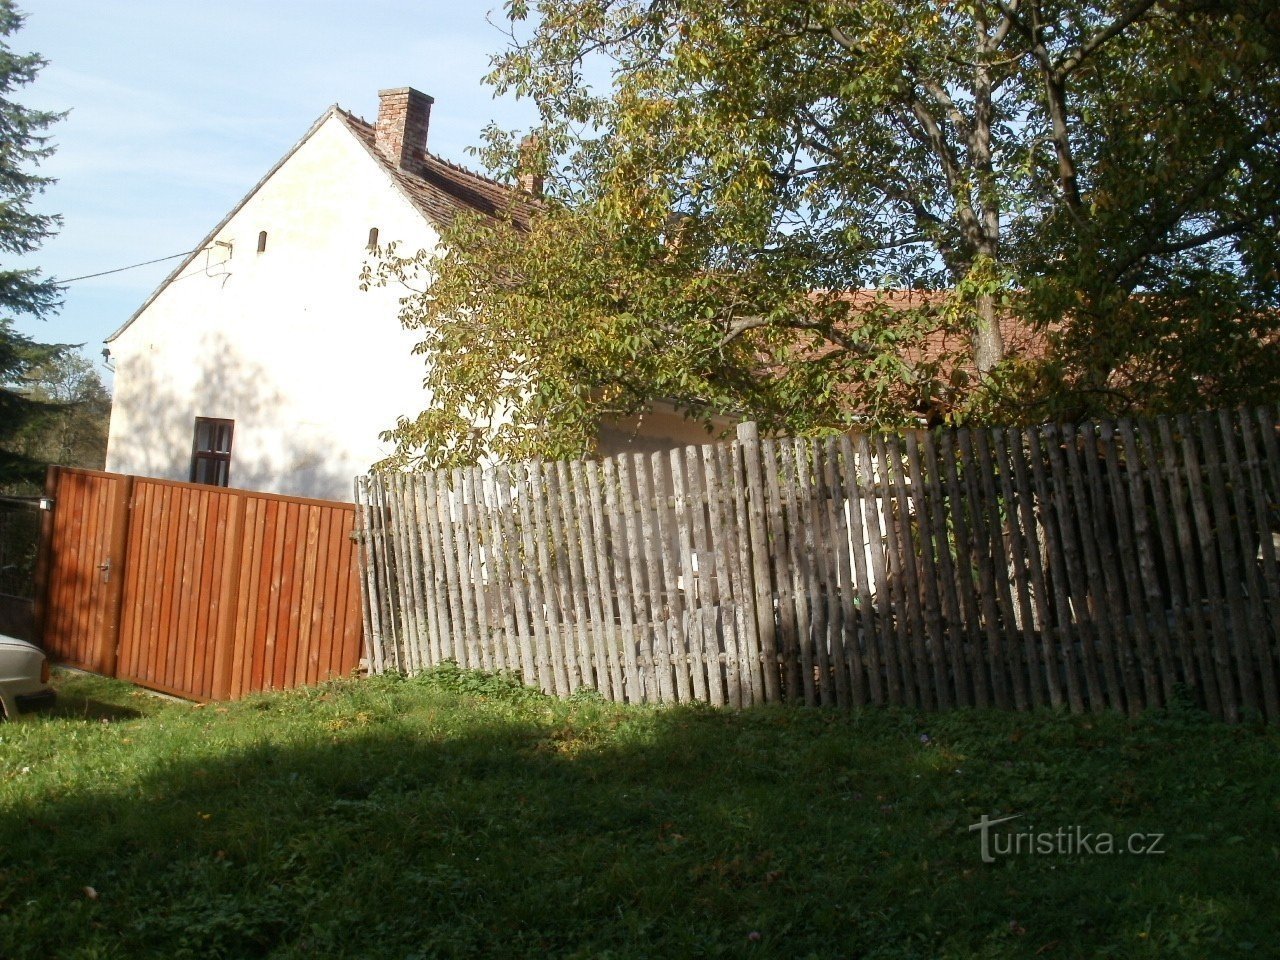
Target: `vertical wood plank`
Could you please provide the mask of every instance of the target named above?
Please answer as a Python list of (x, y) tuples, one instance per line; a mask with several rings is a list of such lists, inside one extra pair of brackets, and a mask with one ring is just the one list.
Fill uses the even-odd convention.
[[(1205, 493), (1206, 487), (1200, 467), (1200, 460), (1191, 419), (1188, 415), (1179, 415), (1175, 421), (1181, 440), (1185, 478), (1197, 542), (1195, 550), (1203, 563), (1201, 584), (1203, 588), (1199, 605), (1207, 605), (1210, 624), (1209, 645), (1212, 652), (1213, 671), (1222, 712), (1221, 717), (1229, 722), (1239, 722), (1240, 704), (1232, 669), (1227, 622), (1223, 612), (1225, 593), (1217, 558), (1213, 528)], [(1197, 608), (1192, 615), (1198, 617), (1203, 614)]]
[(1184, 605), (1177, 611), (1180, 635), (1186, 636), (1189, 628), (1194, 640), (1193, 653), (1206, 707), (1213, 716), (1221, 717), (1225, 715), (1219, 691), (1214, 642), (1208, 632), (1203, 602), (1207, 595), (1201, 551), (1197, 542), (1196, 523), (1188, 489), (1184, 483), (1185, 467), (1179, 462), (1184, 460), (1182, 449), (1174, 437), (1173, 426), (1167, 417), (1158, 417), (1157, 424), (1163, 470), (1169, 486), (1170, 505), (1175, 525), (1178, 547), (1178, 562), (1186, 592)]
[[(933, 678), (933, 695), (940, 710), (948, 710), (953, 706), (951, 670), (947, 664), (942, 589), (943, 577), (939, 570), (938, 541), (934, 511), (937, 506), (932, 488), (926, 485), (920, 450), (920, 441), (917, 431), (909, 431), (905, 437), (906, 468), (911, 487), (911, 495), (920, 536), (919, 553), (921, 563), (920, 574), (923, 590), (924, 614), (924, 632), (929, 646), (930, 666)], [(944, 532), (943, 546), (947, 545)]]
[(975, 550), (976, 533), (971, 537), (971, 513), (966, 486), (962, 486), (960, 475), (960, 461), (964, 454), (963, 448), (957, 449), (959, 432), (946, 431), (943, 435), (939, 453), (946, 470), (945, 479), (955, 539), (955, 568), (958, 595), (963, 605), (966, 623), (965, 636), (965, 664), (968, 670), (974, 693), (974, 705), (984, 708), (992, 704), (991, 684), (984, 646), (984, 613), (979, 600), (983, 592), (982, 586), (973, 581), (979, 567)]
[[(655, 502), (657, 491), (650, 473), (650, 458), (642, 454), (634, 454), (634, 466), (641, 531), (642, 558), (646, 582), (648, 586), (648, 617), (649, 627), (644, 634), (652, 667), (657, 695), (661, 702), (670, 703), (674, 699), (672, 674), (669, 655), (670, 645), (667, 616), (662, 596), (665, 579), (662, 564), (661, 532), (656, 521), (657, 510)], [(657, 489), (661, 489), (660, 479)]]
[(413, 510), (412, 516), (422, 564), (421, 586), (424, 609), (426, 641), (423, 653), (425, 665), (434, 666), (444, 661), (444, 638), (448, 631), (447, 608), (442, 612), (442, 599), (441, 584), (444, 576), (443, 563), (432, 519), (438, 511), (426, 475), (417, 474), (410, 479)]
[(815, 682), (810, 599), (813, 591), (805, 551), (805, 519), (799, 510), (799, 472), (801, 468), (797, 461), (795, 444), (789, 440), (779, 443), (780, 465), (780, 477), (787, 537), (788, 564), (791, 574), (791, 593), (795, 614), (795, 646), (799, 668), (799, 681), (806, 705), (814, 706), (818, 703)]
[(1144, 462), (1144, 451), (1150, 456), (1150, 447), (1140, 447), (1132, 422), (1124, 418), (1116, 426), (1126, 470), (1139, 578), (1144, 596), (1144, 606), (1155, 646), (1154, 660), (1160, 692), (1165, 705), (1173, 702), (1177, 680), (1177, 671), (1170, 638), (1164, 598), (1157, 567), (1158, 544), (1153, 533), (1146, 491), (1148, 481), (1159, 484), (1153, 470)]
[(1023, 638), (1023, 660), (1027, 689), (1027, 704), (1036, 707), (1043, 706), (1047, 699), (1045, 694), (1047, 665), (1042, 664), (1036, 634), (1036, 613), (1032, 600), (1032, 589), (1028, 568), (1031, 557), (1036, 551), (1034, 527), (1023, 527), (1020, 522), (1025, 518), (1020, 508), (1025, 501), (1025, 489), (1016, 485), (1016, 477), (1004, 429), (995, 428), (990, 431), (991, 444), (987, 456), (993, 464), (1004, 506), (1003, 523), (1008, 533), (1008, 556), (1012, 570), (1006, 570), (1005, 588), (1008, 589), (1010, 572), (1017, 606), (1010, 613), (1010, 630), (1016, 622)]
[(1195, 421), (1205, 458), (1205, 470), (1209, 479), (1209, 503), (1213, 519), (1212, 542), (1216, 545), (1227, 600), (1230, 628), (1226, 645), (1238, 687), (1241, 708), (1258, 713), (1260, 706), (1252, 661), (1248, 648), (1248, 636), (1252, 626), (1242, 589), (1243, 572), (1239, 560), (1241, 549), (1236, 540), (1226, 488), (1223, 446), (1227, 438), (1215, 435), (1215, 422), (1208, 413), (1196, 414)]
[(547, 569), (550, 577), (547, 587), (548, 596), (554, 596), (553, 613), (556, 623), (555, 636), (559, 639), (555, 649), (561, 665), (556, 672), (563, 670), (569, 693), (575, 692), (581, 683), (578, 649), (578, 626), (571, 597), (568, 540), (562, 520), (561, 506), (563, 498), (556, 464), (544, 464), (543, 469), (543, 495), (541, 499), (545, 506), (545, 519), (538, 520), (548, 534), (550, 555)]
[(618, 628), (620, 602), (616, 594), (609, 558), (614, 555), (612, 548), (607, 546), (616, 535), (614, 526), (607, 525), (604, 494), (601, 487), (599, 468), (595, 461), (584, 464), (592, 527), (596, 570), (599, 586), (603, 635), (605, 644), (604, 657), (598, 668), (607, 672), (611, 700), (626, 701), (627, 692), (622, 651), (622, 641)]
[(903, 690), (902, 676), (897, 655), (899, 626), (894, 617), (893, 583), (887, 553), (888, 525), (889, 521), (887, 500), (883, 492), (883, 473), (879, 462), (873, 455), (871, 443), (865, 434), (860, 434), (857, 439), (859, 460), (866, 475), (863, 500), (865, 528), (870, 549), (872, 580), (874, 586), (877, 617), (879, 623), (878, 640), (879, 665), (884, 677), (888, 703), (896, 706), (910, 704), (910, 693)]
[(569, 485), (575, 505), (576, 533), (581, 546), (580, 553), (581, 573), (586, 601), (584, 618), (588, 631), (590, 674), (584, 673), (584, 683), (589, 675), (594, 688), (606, 699), (615, 699), (611, 679), (609, 657), (612, 616), (606, 621), (601, 595), (597, 556), (603, 531), (597, 531), (594, 516), (599, 505), (592, 501), (585, 474), (584, 463), (574, 460), (569, 466)]
[[(742, 670), (744, 663), (746, 613), (743, 607), (738, 572), (736, 542), (733, 536), (733, 509), (730, 495), (725, 488), (729, 473), (729, 459), (723, 445), (715, 444), (702, 447), (705, 485), (711, 512), (711, 547), (714, 553), (717, 582), (724, 611), (722, 622), (724, 630), (722, 645), (725, 667), (724, 673), (728, 704), (736, 710), (744, 706)], [(746, 703), (750, 703), (749, 690)]]
[(918, 690), (918, 702), (923, 709), (934, 710), (937, 703), (936, 683), (932, 674), (930, 661), (926, 648), (928, 636), (921, 608), (923, 594), (916, 549), (916, 539), (912, 533), (912, 520), (913, 514), (907, 492), (903, 466), (903, 446), (900, 438), (890, 435), (885, 437), (883, 448), (887, 470), (887, 480), (897, 506), (896, 532), (898, 552), (905, 604), (904, 619), (910, 626), (910, 636), (912, 669)]
[[(572, 645), (567, 642), (568, 625), (561, 607), (557, 573), (552, 554), (554, 535), (548, 520), (549, 485), (544, 464), (534, 460), (529, 466), (530, 489), (529, 496), (533, 517), (534, 544), (536, 551), (538, 578), (540, 582), (542, 607), (544, 611), (546, 652), (553, 681), (552, 693), (563, 696), (572, 692), (568, 662), (568, 653)], [(562, 545), (556, 544), (557, 554), (563, 551)]]
[(833, 437), (812, 442), (814, 461), (814, 485), (817, 492), (819, 541), (824, 566), (823, 575), (827, 585), (826, 597), (827, 613), (826, 642), (830, 651), (831, 668), (834, 674), (836, 700), (839, 707), (846, 708), (851, 705), (851, 677), (846, 651), (843, 625), (846, 620), (845, 611), (852, 611), (848, 556), (848, 534), (843, 523), (844, 516), (835, 472), (836, 448)]
[(925, 481), (934, 535), (933, 546), (941, 600), (945, 618), (940, 642), (945, 644), (953, 701), (958, 706), (972, 706), (975, 702), (965, 652), (967, 628), (966, 607), (957, 588), (958, 574), (952, 559), (953, 548), (959, 553), (958, 541), (949, 530), (948, 517), (955, 512), (949, 509), (949, 492), (940, 460), (939, 447), (943, 441), (950, 442), (949, 433), (937, 440), (933, 434), (924, 434)]
[(612, 565), (614, 577), (614, 592), (617, 599), (620, 621), (620, 649), (625, 672), (628, 701), (634, 703), (643, 702), (643, 692), (636, 650), (636, 606), (632, 589), (628, 558), (635, 550), (627, 524), (624, 520), (622, 503), (631, 503), (621, 495), (620, 487), (626, 473), (620, 469), (624, 462), (623, 458), (610, 458), (603, 461), (603, 478), (608, 508)]
[(970, 429), (962, 428), (957, 431), (957, 442), (961, 463), (960, 479), (963, 484), (967, 507), (970, 537), (969, 543), (972, 568), (977, 574), (983, 634), (985, 638), (985, 657), (976, 658), (980, 662), (984, 659), (993, 699), (997, 708), (1006, 709), (1010, 706), (1009, 692), (1010, 682), (1005, 660), (1006, 655), (996, 597), (997, 591), (993, 569), (995, 556), (1000, 551), (995, 546), (989, 518), (982, 506), (981, 477), (982, 469), (974, 450)]
[[(744, 705), (764, 703), (763, 669), (758, 624), (762, 611), (757, 608), (749, 540), (748, 492), (746, 488), (742, 446), (736, 441), (720, 447), (723, 453), (722, 466), (731, 520), (730, 562), (734, 564), (736, 592), (741, 612), (740, 677)], [(759, 604), (767, 604), (772, 615), (772, 594), (759, 600)]]
[(463, 604), (459, 551), (455, 536), (455, 522), (453, 516), (454, 497), (451, 474), (443, 469), (432, 476), (437, 509), (436, 518), (445, 573), (444, 586), (448, 604), (448, 618), (450, 626), (450, 639), (449, 656), (460, 666), (467, 666), (467, 627)]
[[(463, 631), (460, 610), (452, 595), (456, 573), (456, 556), (453, 552), (451, 535), (447, 535), (449, 503), (448, 471), (437, 471), (426, 476), (425, 495), (428, 512), (426, 518), (434, 556), (435, 580), (435, 601), (438, 620), (441, 626), (440, 639), (440, 661), (449, 660), (460, 663), (459, 639)], [(454, 575), (450, 574), (450, 563), (454, 564)]]
[(994, 585), (995, 603), (1000, 623), (999, 671), (1004, 675), (1016, 709), (1024, 711), (1028, 707), (1027, 675), (1031, 668), (1023, 663), (1017, 638), (1018, 615), (1012, 600), (1007, 545), (1005, 535), (1006, 521), (1000, 509), (1000, 496), (997, 489), (995, 464), (991, 449), (990, 432), (986, 429), (974, 429), (972, 433), (980, 495), (984, 508), (980, 511), (986, 528), (989, 553), (988, 567)]
[(462, 471), (462, 484), (465, 517), (469, 529), (470, 576), (472, 580), (476, 622), (476, 642), (479, 648), (479, 666), (487, 672), (497, 669), (496, 641), (500, 633), (500, 624), (494, 622), (489, 609), (489, 579), (492, 573), (491, 558), (492, 544), (487, 537), (488, 527), (485, 518), (480, 466), (469, 466)]
[[(1125, 674), (1126, 685), (1131, 685), (1130, 702), (1139, 697), (1142, 706), (1151, 707), (1160, 705), (1160, 689), (1157, 679), (1144, 592), (1141, 585), (1129, 505), (1129, 494), (1119, 475), (1121, 466), (1113, 425), (1107, 420), (1092, 428), (1091, 435), (1098, 439), (1098, 456), (1092, 459), (1101, 470), (1105, 465), (1106, 483), (1105, 490), (1112, 508), (1114, 535), (1121, 575), (1116, 585), (1124, 590), (1118, 590), (1126, 599), (1124, 607), (1133, 623), (1128, 632), (1128, 649), (1122, 650), (1122, 667), (1129, 664), (1129, 672)], [(1132, 676), (1135, 662), (1141, 673), (1141, 690), (1136, 689), (1137, 679)]]
[(395, 531), (393, 561), (396, 565), (396, 581), (398, 593), (402, 646), (401, 655), (403, 672), (416, 673), (420, 669), (417, 651), (421, 642), (421, 624), (417, 618), (417, 600), (413, 586), (413, 561), (412, 557), (413, 523), (411, 512), (407, 508), (409, 477), (403, 474), (393, 474), (390, 478), (388, 501), (389, 517)]
[(401, 626), (403, 646), (401, 651), (403, 668), (407, 673), (415, 673), (421, 669), (421, 661), (417, 652), (422, 642), (422, 625), (417, 614), (419, 610), (413, 554), (414, 535), (412, 511), (408, 506), (411, 478), (403, 474), (393, 474), (390, 485), (388, 507), (396, 535), (392, 541), (396, 546), (393, 556), (396, 567), (396, 580), (399, 590), (399, 622)]
[(459, 665), (469, 669), (482, 669), (481, 640), (477, 614), (476, 587), (474, 579), (474, 552), (468, 514), (465, 470), (455, 467), (449, 475), (449, 508), (456, 562), (463, 628), (463, 632), (459, 649), (460, 656)]
[(653, 647), (653, 618), (650, 606), (650, 596), (645, 576), (645, 543), (637, 485), (638, 481), (632, 468), (636, 455), (622, 454), (617, 459), (620, 503), (622, 508), (628, 543), (627, 557), (635, 626), (628, 645), (634, 648), (643, 702), (654, 703), (660, 702)]
[(819, 513), (816, 504), (819, 482), (815, 476), (814, 442), (797, 440), (794, 447), (798, 486), (797, 492), (800, 517), (804, 534), (804, 565), (809, 574), (808, 597), (811, 622), (811, 637), (815, 690), (819, 703), (824, 706), (833, 705), (836, 701), (829, 650), (829, 620), (827, 600), (832, 589), (825, 567)]
[[(1137, 436), (1147, 457), (1143, 470), (1150, 485), (1152, 509), (1159, 538), (1162, 567), (1166, 574), (1169, 599), (1167, 634), (1177, 646), (1177, 661), (1170, 661), (1173, 684), (1184, 683), (1192, 691), (1198, 687), (1198, 671), (1187, 625), (1183, 623), (1188, 605), (1184, 591), (1185, 571), (1179, 571), (1187, 563), (1179, 558), (1179, 538), (1173, 506), (1172, 484), (1169, 479), (1169, 472), (1177, 469), (1172, 455), (1159, 447), (1150, 421), (1140, 420), (1135, 425)], [(1161, 620), (1167, 619), (1162, 611)]]
[(578, 686), (587, 686), (599, 690), (594, 674), (591, 644), (591, 624), (587, 598), (586, 582), (582, 553), (589, 545), (583, 540), (578, 515), (580, 507), (576, 500), (568, 463), (561, 460), (555, 464), (559, 505), (563, 521), (563, 535), (566, 548), (568, 573), (567, 587), (572, 600), (577, 675), (575, 679)]
[(336, 597), (336, 553), (340, 550), (337, 529), (342, 523), (342, 513), (334, 508), (322, 507), (320, 513), (319, 553), (317, 559), (317, 588), (313, 599), (310, 624), (311, 646), (307, 662), (306, 683), (313, 684), (327, 679), (332, 676), (330, 668), (334, 643), (333, 616), (333, 601)]
[(719, 612), (723, 603), (712, 543), (714, 533), (708, 532), (708, 520), (712, 514), (711, 499), (705, 480), (700, 448), (688, 447), (685, 451), (685, 463), (691, 503), (694, 547), (698, 561), (697, 581), (699, 614), (696, 625), (700, 659), (704, 666), (709, 699), (714, 706), (722, 706), (726, 700), (724, 677), (724, 665), (721, 659), (721, 618)]
[(497, 669), (502, 672), (520, 673), (520, 665), (514, 605), (514, 589), (507, 561), (509, 545), (502, 528), (502, 508), (498, 493), (499, 476), (497, 470), (490, 468), (480, 473), (477, 479), (478, 488), (484, 507), (488, 548), (486, 555), (487, 578), (490, 598), (489, 609), (495, 628), (495, 655)]
[[(551, 647), (548, 637), (549, 615), (544, 594), (542, 572), (544, 568), (545, 540), (541, 527), (535, 528), (533, 505), (541, 493), (534, 480), (534, 463), (520, 465), (516, 472), (516, 493), (524, 552), (523, 571), (529, 590), (529, 612), (533, 637), (533, 653), (540, 690), (552, 696), (558, 689), (553, 667)], [(534, 540), (542, 541), (540, 547)]]
[(849, 691), (852, 705), (860, 708), (868, 703), (866, 671), (861, 642), (858, 608), (860, 597), (853, 555), (854, 536), (850, 515), (850, 497), (845, 487), (846, 467), (843, 449), (836, 437), (826, 439), (825, 481), (830, 492), (829, 511), (832, 515), (830, 522), (834, 542), (835, 559), (840, 571), (839, 626), (835, 641), (840, 647), (848, 678)]
[[(1076, 664), (1084, 665), (1083, 654), (1076, 656), (1077, 645), (1082, 651), (1092, 646), (1092, 625), (1073, 608), (1072, 598), (1081, 595), (1078, 584), (1079, 570), (1074, 532), (1064, 521), (1066, 492), (1059, 470), (1059, 460), (1053, 455), (1056, 439), (1046, 426), (1043, 448), (1040, 431), (1031, 428), (1026, 432), (1032, 475), (1041, 507), (1040, 518), (1048, 549), (1049, 575), (1052, 585), (1058, 629), (1058, 649), (1066, 685), (1068, 701), (1073, 712), (1080, 713), (1085, 709), (1085, 693)], [(1093, 681), (1087, 679), (1091, 704), (1095, 709), (1101, 706), (1093, 697)]]
[(877, 705), (900, 702), (900, 696), (894, 692), (894, 681), (881, 656), (890, 627), (886, 617), (881, 593), (883, 556), (880, 552), (878, 521), (875, 516), (876, 506), (870, 471), (869, 454), (865, 436), (859, 434), (855, 453), (853, 438), (845, 434), (841, 439), (841, 449), (845, 466), (845, 489), (850, 497), (850, 518), (853, 528), (852, 546), (856, 575), (859, 582), (860, 630), (865, 646), (869, 691), (872, 702)]
[(1095, 650), (1085, 649), (1085, 660), (1090, 673), (1100, 672), (1108, 703), (1112, 709), (1124, 711), (1128, 706), (1119, 677), (1115, 652), (1116, 635), (1112, 618), (1123, 608), (1114, 591), (1116, 574), (1103, 568), (1103, 553), (1108, 564), (1113, 558), (1105, 540), (1101, 547), (1098, 538), (1106, 506), (1096, 488), (1096, 474), (1089, 472), (1088, 431), (1081, 429), (1080, 434), (1086, 446), (1083, 464), (1077, 442), (1077, 427), (1062, 427), (1062, 453), (1075, 498), (1075, 514), (1086, 579), (1084, 584), (1097, 646)]
[(891, 630), (886, 652), (886, 661), (899, 679), (904, 705), (914, 708), (921, 706), (920, 693), (912, 663), (912, 634), (903, 558), (904, 547), (901, 541), (900, 521), (889, 474), (888, 455), (884, 435), (876, 433), (872, 443), (873, 472), (885, 561), (888, 615)]
[(531, 623), (532, 617), (526, 543), (520, 503), (520, 472), (518, 467), (501, 467), (496, 473), (495, 488), (505, 549), (503, 560), (512, 589), (512, 603), (515, 620), (515, 636), (523, 684), (542, 687), (543, 677), (539, 667)]
[(291, 668), (286, 672), (285, 683), (289, 688), (306, 684), (306, 670), (312, 648), (312, 638), (310, 634), (311, 613), (314, 608), (316, 596), (316, 573), (319, 561), (320, 527), (320, 508), (308, 505), (302, 512), (303, 533), (300, 539), (301, 551), (298, 559), (302, 572), (301, 597), (299, 604), (297, 625), (290, 639), (291, 653)]
[(765, 474), (764, 483), (768, 500), (767, 510), (769, 530), (772, 547), (770, 554), (772, 579), (777, 583), (780, 633), (777, 644), (780, 667), (782, 692), (789, 702), (798, 703), (803, 701), (795, 600), (792, 586), (795, 563), (791, 562), (790, 537), (784, 506), (784, 494), (778, 468), (780, 453), (775, 441), (767, 439), (761, 442), (761, 457)]
[(1230, 495), (1229, 508), (1233, 508), (1239, 551), (1240, 582), (1244, 585), (1246, 594), (1243, 600), (1250, 628), (1241, 638), (1241, 670), (1249, 673), (1260, 712), (1273, 722), (1280, 714), (1280, 699), (1277, 694), (1274, 672), (1270, 668), (1268, 635), (1269, 626), (1265, 600), (1267, 591), (1263, 576), (1263, 531), (1269, 532), (1265, 520), (1260, 526), (1251, 510), (1249, 490), (1241, 465), (1237, 443), (1243, 443), (1244, 438), (1236, 435), (1236, 421), (1225, 410), (1217, 413), (1217, 427), (1225, 457), (1225, 477)]
[[(675, 702), (687, 702), (690, 698), (687, 655), (683, 625), (685, 614), (684, 598), (680, 585), (681, 573), (678, 544), (678, 516), (674, 507), (675, 476), (668, 473), (670, 458), (668, 453), (656, 452), (650, 455), (650, 465), (654, 483), (654, 516), (660, 566), (662, 573), (662, 594), (661, 613), (665, 631), (663, 652), (667, 659), (671, 699)], [(667, 493), (669, 488), (673, 491), (670, 498)]]
[[(1266, 492), (1267, 486), (1280, 492), (1280, 476), (1274, 477), (1267, 483), (1266, 457), (1255, 437), (1255, 423), (1250, 411), (1241, 410), (1236, 414), (1244, 445), (1250, 500), (1253, 507), (1253, 528), (1259, 539), (1257, 555), (1261, 567), (1259, 600), (1270, 607), (1269, 638), (1265, 628), (1258, 633), (1256, 648), (1268, 710), (1268, 719), (1275, 723), (1276, 718), (1271, 712), (1277, 684), (1275, 644), (1280, 643), (1280, 559), (1277, 555), (1276, 537), (1268, 511), (1268, 503), (1280, 501), (1280, 495), (1269, 500)], [(1275, 442), (1275, 427), (1262, 407), (1256, 411), (1263, 432), (1271, 432), (1271, 441)]]
[[(397, 631), (396, 656), (397, 670), (407, 673), (413, 671), (409, 651), (413, 643), (413, 628), (407, 571), (402, 570), (401, 561), (407, 548), (402, 515), (399, 505), (403, 481), (402, 474), (388, 474), (384, 488), (383, 516), (385, 521), (386, 538), (383, 542), (391, 569), (389, 573), (394, 590), (390, 595)], [(297, 504), (286, 505), (289, 532), (293, 533)], [(286, 548), (291, 556), (296, 546), (296, 536)], [(286, 644), (280, 642), (272, 650), (282, 650)], [(284, 599), (287, 604), (290, 598), (286, 592)], [(278, 685), (280, 679), (273, 679), (273, 685)], [(286, 630), (281, 639), (289, 634)]]
[(1046, 576), (1046, 569), (1057, 570), (1061, 564), (1055, 564), (1048, 548), (1051, 537), (1048, 514), (1050, 510), (1041, 482), (1029, 470), (1024, 444), (1036, 450), (1035, 461), (1041, 463), (1034, 433), (1010, 429), (1006, 435), (1017, 495), (1032, 596), (1035, 610), (1035, 631), (1039, 636), (1042, 679), (1048, 693), (1048, 703), (1056, 709), (1064, 704), (1063, 681), (1064, 669), (1060, 659), (1074, 663), (1074, 658), (1064, 648), (1071, 644), (1069, 622), (1055, 621)]
[(705, 677), (696, 666), (692, 617), (698, 607), (694, 586), (692, 531), (690, 520), (690, 509), (686, 492), (682, 449), (676, 448), (667, 453), (674, 502), (664, 540), (673, 552), (670, 557), (664, 557), (664, 565), (670, 572), (670, 578), (679, 577), (678, 585), (669, 580), (668, 587), (676, 601), (671, 610), (677, 699), (683, 702), (707, 700)]
[(738, 425), (737, 436), (744, 462), (748, 516), (748, 541), (752, 562), (754, 610), (760, 653), (764, 701), (779, 702), (781, 698), (781, 680), (774, 608), (774, 590), (770, 573), (768, 531), (768, 506), (765, 494), (762, 467), (762, 452), (757, 425), (752, 422)]

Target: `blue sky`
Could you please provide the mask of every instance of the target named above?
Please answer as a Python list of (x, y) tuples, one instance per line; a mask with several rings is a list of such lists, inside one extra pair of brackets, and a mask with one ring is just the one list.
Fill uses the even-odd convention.
[[(429, 142), (433, 152), (475, 168), (477, 161), (466, 153), (491, 119), (509, 127), (529, 126), (534, 111), (528, 103), (494, 99), (481, 80), (505, 37), (488, 19), (501, 23), (500, 0), (448, 3), (437, 0), (225, 0), (205, 6), (168, 0), (17, 0), (28, 21), (8, 42), (18, 52), (38, 51), (50, 64), (16, 98), (26, 106), (72, 111), (53, 131), (58, 151), (41, 169), (59, 180), (40, 200), (40, 210), (64, 216), (62, 232), (29, 261), (63, 280), (189, 251), (307, 130), (332, 102), (372, 120), (377, 114), (377, 89), (411, 85), (435, 97)], [(61, 313), (43, 322), (20, 318), (18, 328), (41, 341), (85, 342), (85, 352), (98, 359), (103, 339), (128, 318), (176, 263), (172, 261), (68, 285)]]

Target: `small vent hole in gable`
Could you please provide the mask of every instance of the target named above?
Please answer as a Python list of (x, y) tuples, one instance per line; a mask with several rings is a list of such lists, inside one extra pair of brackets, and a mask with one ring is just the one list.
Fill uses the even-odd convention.
[(265, 252), (267, 243), (267, 231), (262, 231), (258, 234), (257, 249), (257, 253), (261, 254), (261, 253)]
[(367, 250), (372, 251), (378, 247), (379, 231), (377, 227), (373, 227), (369, 230), (367, 242)]

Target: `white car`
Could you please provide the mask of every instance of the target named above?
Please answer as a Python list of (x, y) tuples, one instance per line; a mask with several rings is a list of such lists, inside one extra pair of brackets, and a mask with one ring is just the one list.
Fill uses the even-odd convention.
[(0, 719), (14, 720), (24, 714), (39, 712), (51, 708), (56, 700), (56, 693), (48, 686), (50, 667), (47, 658), (41, 650), (28, 642), (0, 634)]

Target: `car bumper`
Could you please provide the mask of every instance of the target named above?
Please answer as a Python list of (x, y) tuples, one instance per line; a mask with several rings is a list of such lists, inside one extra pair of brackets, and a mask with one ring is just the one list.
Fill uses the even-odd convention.
[(53, 708), (56, 703), (56, 692), (51, 689), (45, 689), (34, 693), (22, 695), (18, 695), (14, 698), (18, 711), (23, 714), (44, 712)]

